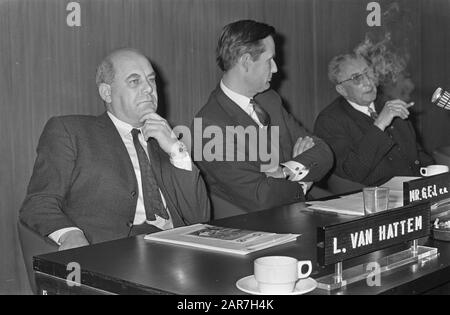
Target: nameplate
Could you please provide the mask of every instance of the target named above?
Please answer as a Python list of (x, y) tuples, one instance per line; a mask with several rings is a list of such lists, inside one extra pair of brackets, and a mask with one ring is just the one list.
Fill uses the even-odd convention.
[(422, 178), (403, 183), (403, 191), (404, 205), (414, 204), (421, 203), (425, 201), (429, 202), (432, 204), (445, 199), (450, 198), (450, 172), (445, 173), (436, 175)]
[(317, 251), (319, 264), (323, 266), (333, 264), (376, 251), (408, 241), (420, 238), (429, 235), (430, 231), (430, 203), (420, 203), (422, 204), (411, 205), (366, 216), (361, 218), (338, 224), (328, 226), (318, 227), (317, 234)]

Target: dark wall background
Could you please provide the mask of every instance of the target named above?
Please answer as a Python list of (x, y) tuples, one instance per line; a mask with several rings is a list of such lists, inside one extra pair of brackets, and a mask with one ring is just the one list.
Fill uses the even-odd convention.
[[(206, 101), (209, 94), (220, 78), (220, 72), (215, 63), (215, 46), (222, 27), (229, 22), (244, 18), (256, 19), (274, 25), (279, 33), (277, 61), (280, 67), (275, 86), (286, 101), (286, 107), (310, 130), (317, 115), (336, 95), (333, 88), (328, 82), (326, 72), (327, 64), (332, 56), (352, 50), (356, 44), (362, 41), (366, 32), (374, 30), (366, 25), (368, 1), (360, 0), (95, 0), (78, 0), (81, 7), (81, 27), (68, 27), (66, 21), (68, 0), (0, 0), (0, 160), (0, 293), (29, 293), (16, 230), (17, 214), (24, 196), (35, 158), (35, 148), (44, 124), (52, 115), (75, 114), (99, 114), (104, 110), (97, 94), (94, 80), (96, 64), (112, 49), (125, 46), (132, 46), (144, 51), (155, 65), (160, 79), (159, 88), (161, 111), (173, 125), (181, 124), (189, 125), (194, 114)], [(417, 87), (414, 95), (418, 131), (428, 149), (450, 143), (450, 113), (431, 106), (428, 100), (437, 86), (450, 88), (449, 70), (450, 0), (404, 0), (396, 2), (409, 12), (413, 25), (411, 36), (411, 72)], [(394, 1), (379, 1), (382, 11)]]

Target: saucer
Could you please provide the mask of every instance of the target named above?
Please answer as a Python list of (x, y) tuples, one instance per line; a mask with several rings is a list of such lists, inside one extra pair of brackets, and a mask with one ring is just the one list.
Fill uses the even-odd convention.
[(237, 288), (244, 292), (256, 295), (299, 295), (304, 294), (313, 290), (317, 287), (317, 281), (311, 278), (311, 277), (304, 279), (299, 280), (296, 285), (293, 292), (282, 293), (278, 294), (269, 294), (261, 293), (258, 288), (256, 279), (255, 279), (254, 275), (250, 275), (239, 280), (236, 283)]

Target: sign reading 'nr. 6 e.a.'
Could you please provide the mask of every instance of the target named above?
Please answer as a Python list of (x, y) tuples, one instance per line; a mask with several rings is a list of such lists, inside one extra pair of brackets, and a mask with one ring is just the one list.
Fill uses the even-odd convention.
[(430, 203), (422, 203), (377, 213), (354, 220), (342, 223), (318, 228), (318, 262), (322, 265), (328, 265), (343, 261), (401, 243), (426, 236), (430, 233)]

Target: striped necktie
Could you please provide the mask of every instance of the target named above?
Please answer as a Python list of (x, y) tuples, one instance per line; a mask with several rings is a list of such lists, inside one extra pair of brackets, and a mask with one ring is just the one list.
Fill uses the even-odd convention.
[(250, 104), (252, 105), (255, 112), (259, 120), (262, 125), (267, 126), (270, 124), (270, 117), (268, 113), (253, 99), (250, 99)]
[(376, 120), (378, 117), (378, 115), (375, 110), (373, 110), (370, 106), (368, 107), (367, 108), (371, 118), (374, 120)]

